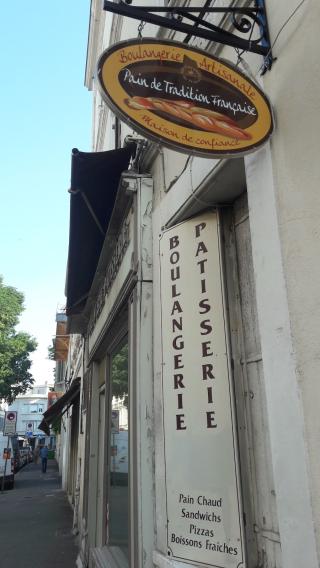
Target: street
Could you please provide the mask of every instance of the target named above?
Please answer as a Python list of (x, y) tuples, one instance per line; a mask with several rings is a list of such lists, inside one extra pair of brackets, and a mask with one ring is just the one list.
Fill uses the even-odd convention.
[(39, 568), (70, 567), (75, 566), (77, 554), (77, 546), (76, 539), (72, 533), (72, 510), (68, 502), (66, 494), (61, 488), (57, 464), (52, 460), (48, 460), (47, 474), (42, 474), (40, 461), (38, 464), (31, 463), (23, 468), (15, 477), (15, 488), (0, 494), (0, 544), (1, 566), (8, 568)]

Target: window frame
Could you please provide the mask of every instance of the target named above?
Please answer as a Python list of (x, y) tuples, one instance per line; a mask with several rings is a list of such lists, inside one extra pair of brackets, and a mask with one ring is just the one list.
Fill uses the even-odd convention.
[[(110, 566), (110, 568), (128, 568), (134, 566), (151, 565), (154, 546), (154, 502), (150, 497), (154, 489), (153, 384), (153, 333), (152, 234), (152, 205), (153, 183), (150, 175), (136, 177), (134, 183), (132, 215), (131, 219), (133, 250), (129, 272), (122, 282), (107, 318), (91, 347), (89, 343), (88, 364), (98, 365), (105, 364), (106, 406), (105, 421), (104, 468), (104, 511), (108, 502), (107, 485), (107, 477), (109, 469), (110, 445), (109, 427), (111, 416), (110, 410), (111, 406), (109, 384), (111, 357), (119, 344), (128, 336), (128, 348), (129, 370), (128, 376), (129, 450), (129, 559), (125, 558), (120, 547), (105, 544), (107, 535), (106, 515), (103, 524), (102, 542), (91, 549), (91, 556), (97, 566)], [(90, 510), (94, 507), (89, 504), (88, 516), (89, 522), (92, 516)], [(94, 467), (89, 466), (89, 476), (94, 474)], [(92, 500), (94, 496), (89, 487), (88, 498)], [(90, 529), (89, 546), (93, 539), (92, 529)], [(97, 418), (92, 418), (90, 431)], [(96, 389), (96, 378), (93, 382)], [(94, 403), (92, 409), (94, 413)]]
[(105, 466), (105, 489), (106, 493), (104, 506), (106, 514), (106, 521), (103, 532), (103, 539), (104, 545), (111, 549), (117, 549), (123, 552), (120, 547), (109, 544), (108, 524), (109, 518), (110, 474), (111, 460), (111, 427), (112, 405), (112, 359), (122, 348), (127, 342), (128, 346), (128, 549), (129, 553), (128, 562), (130, 554), (130, 526), (132, 521), (130, 513), (130, 482), (131, 472), (130, 449), (130, 416), (131, 412), (130, 407), (130, 367), (129, 360), (130, 356), (129, 341), (129, 331), (124, 328), (120, 336), (117, 341), (112, 343), (107, 354), (106, 377), (105, 385), (106, 389), (106, 415), (105, 444), (106, 455)]

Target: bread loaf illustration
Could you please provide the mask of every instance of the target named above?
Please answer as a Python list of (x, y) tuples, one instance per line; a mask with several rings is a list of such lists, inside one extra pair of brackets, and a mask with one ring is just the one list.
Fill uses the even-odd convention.
[(240, 140), (246, 140), (251, 139), (251, 135), (243, 129), (241, 129), (233, 119), (223, 114), (213, 110), (196, 106), (191, 102), (175, 100), (170, 100), (151, 97), (141, 97), (135, 96), (130, 98), (125, 99), (125, 103), (131, 108), (138, 110), (149, 110), (160, 111), (169, 115), (180, 119), (193, 125), (205, 131), (212, 132)]

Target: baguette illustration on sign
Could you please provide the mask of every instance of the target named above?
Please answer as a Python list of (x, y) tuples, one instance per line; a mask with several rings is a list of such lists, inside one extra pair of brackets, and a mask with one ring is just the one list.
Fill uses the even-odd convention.
[(170, 41), (159, 41), (155, 39), (145, 39), (118, 43), (104, 52), (98, 61), (98, 82), (102, 96), (113, 112), (143, 136), (179, 151), (206, 157), (233, 156), (237, 157), (256, 150), (270, 137), (273, 129), (272, 110), (267, 98), (254, 82), (229, 63), (209, 55), (203, 51)]

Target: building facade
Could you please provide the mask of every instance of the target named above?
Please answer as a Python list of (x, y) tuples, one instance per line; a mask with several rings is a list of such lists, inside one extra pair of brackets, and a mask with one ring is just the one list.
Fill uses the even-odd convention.
[[(68, 331), (81, 343), (69, 350), (69, 382), (81, 380), (79, 404), (70, 406), (66, 442), (66, 474), (75, 509), (75, 525), (80, 537), (79, 567), (179, 568), (209, 566), (228, 568), (316, 568), (319, 564), (320, 503), (319, 482), (319, 350), (316, 338), (319, 327), (319, 162), (317, 158), (319, 111), (319, 70), (316, 39), (320, 8), (315, 0), (300, 3), (267, 1), (267, 13), (273, 53), (277, 60), (261, 78), (262, 56), (245, 53), (243, 66), (268, 97), (274, 109), (275, 126), (272, 138), (263, 147), (244, 157), (210, 159), (176, 151), (136, 134), (129, 122), (117, 119), (101, 97), (96, 77), (96, 64), (104, 49), (142, 33), (137, 21), (104, 11), (99, 0), (92, 0), (85, 84), (93, 96), (93, 153), (72, 152), (70, 235), (67, 286)], [(187, 44), (236, 64), (242, 61), (235, 49), (195, 36), (189, 36)], [(184, 33), (147, 24), (142, 36), (184, 42)], [(212, 24), (235, 30), (220, 13), (206, 16)], [(158, 7), (189, 3), (158, 1)]]
[(33, 386), (26, 394), (18, 395), (12, 404), (8, 406), (8, 410), (12, 410), (17, 411), (17, 420), (16, 431), (17, 435), (25, 438), (32, 447), (35, 447), (39, 441), (47, 443), (51, 446), (54, 445), (54, 439), (46, 438), (42, 430), (38, 429), (41, 423), (43, 413), (48, 409), (48, 394), (53, 385), (47, 384)]

